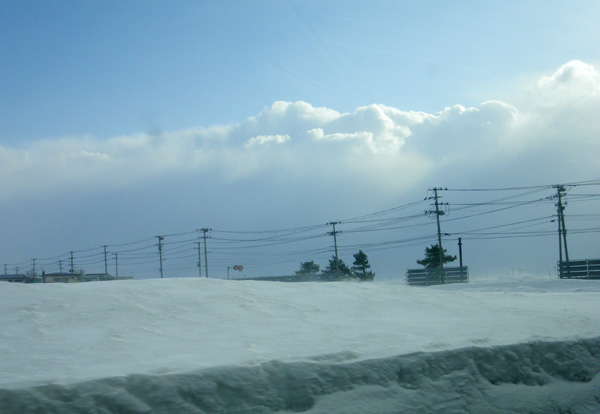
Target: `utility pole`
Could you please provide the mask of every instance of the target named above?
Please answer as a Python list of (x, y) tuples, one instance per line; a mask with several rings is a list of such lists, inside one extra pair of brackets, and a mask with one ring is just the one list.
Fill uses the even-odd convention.
[(445, 213), (439, 211), (438, 189), (439, 188), (434, 188), (435, 200), (436, 217), (437, 225), (438, 238), (439, 254), (440, 267), (443, 272), (443, 251), (441, 235), (440, 219), (440, 215)]
[(443, 205), (439, 200), (438, 191), (445, 190), (445, 189), (436, 187), (429, 190), (434, 192), (433, 200), (435, 200), (434, 204), (435, 208), (435, 211), (426, 211), (427, 215), (435, 214), (437, 223), (437, 228), (438, 244), (439, 254), (440, 270), (442, 283), (446, 282), (444, 273), (443, 264), (443, 251), (441, 233), (440, 216), (445, 215), (445, 212), (440, 210), (440, 206)]
[(75, 253), (71, 251), (70, 254), (70, 273), (74, 273), (74, 258), (73, 253)]
[(32, 278), (35, 277), (35, 271), (36, 259), (34, 259), (36, 258), (32, 259)]
[(201, 243), (200, 241), (196, 242), (197, 246), (198, 254), (198, 261), (197, 265), (199, 270), (199, 275), (200, 279), (202, 277), (201, 262)]
[(159, 260), (160, 262), (160, 273), (162, 279), (163, 277), (163, 267), (162, 248), (162, 243), (164, 239), (164, 236), (156, 236), (158, 239)]
[(104, 256), (105, 272), (105, 276), (108, 275), (107, 255), (107, 245), (105, 245), (103, 246), (104, 252)]
[(59, 260), (59, 272), (62, 273), (63, 269), (62, 262), (63, 264), (63, 260)]
[(209, 228), (201, 228), (203, 229), (198, 230), (203, 232), (204, 245), (205, 267), (205, 275), (207, 279), (208, 277), (208, 271), (207, 252), (207, 241), (206, 243), (207, 237), (207, 232), (211, 231), (211, 229)]
[(462, 249), (462, 238), (459, 237), (458, 239), (459, 253), (459, 261), (460, 269), (461, 279), (464, 278), (463, 260)]
[(559, 266), (561, 266), (563, 261), (563, 257), (562, 240), (561, 236), (562, 234), (562, 229), (560, 217), (560, 213), (559, 212), (556, 222), (557, 220), (558, 226), (558, 232), (559, 252)]
[(564, 243), (564, 249), (566, 261), (567, 269), (567, 275), (570, 279), (571, 276), (567, 241), (567, 231), (565, 223), (564, 213), (566, 202), (563, 206), (562, 198), (566, 193), (566, 188), (562, 185), (556, 185), (552, 187), (557, 189), (557, 200), (558, 225), (559, 247), (559, 268), (563, 269), (562, 268), (563, 259), (562, 252), (562, 246)]
[(119, 277), (118, 268), (118, 253), (114, 253), (115, 261), (115, 269), (116, 274), (115, 276), (117, 281)]
[(331, 223), (327, 223), (327, 225), (332, 225), (333, 229), (333, 231), (328, 233), (328, 235), (333, 235), (334, 239), (335, 259), (335, 263), (336, 279), (340, 280), (339, 279), (339, 261), (338, 257), (337, 238), (337, 234), (342, 232), (336, 231), (335, 225), (336, 227), (336, 224), (340, 224), (340, 222), (329, 222)]

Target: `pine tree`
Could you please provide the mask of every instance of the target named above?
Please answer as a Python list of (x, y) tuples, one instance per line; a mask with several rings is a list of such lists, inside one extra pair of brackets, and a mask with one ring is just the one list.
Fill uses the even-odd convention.
[(367, 255), (360, 249), (359, 252), (353, 255), (355, 260), (351, 269), (357, 278), (363, 281), (373, 281), (375, 274), (371, 271), (369, 271), (370, 267)]
[(319, 265), (314, 263), (314, 261), (309, 261), (305, 262), (300, 263), (300, 270), (296, 271), (296, 275), (314, 275), (318, 273), (320, 269)]
[[(417, 260), (417, 263), (424, 266), (425, 268), (430, 269), (440, 267), (440, 261), (439, 246), (436, 244), (430, 247), (426, 247), (425, 252), (425, 258), (421, 260)], [(446, 254), (446, 249), (443, 249), (442, 262), (446, 263), (455, 261), (457, 257)]]
[[(352, 273), (348, 266), (344, 263), (342, 259), (336, 259), (334, 255), (329, 261), (328, 267), (323, 271), (323, 277), (325, 280), (348, 279), (352, 277)], [(336, 275), (336, 261), (337, 263), (337, 270), (339, 273), (339, 275)]]

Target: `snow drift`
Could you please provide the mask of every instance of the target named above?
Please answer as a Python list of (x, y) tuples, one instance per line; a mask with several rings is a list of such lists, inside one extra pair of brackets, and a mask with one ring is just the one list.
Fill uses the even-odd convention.
[(214, 368), (185, 374), (163, 375), (133, 375), (91, 381), (70, 385), (48, 385), (26, 389), (0, 390), (0, 408), (2, 412), (25, 413), (43, 412), (72, 413), (108, 412), (113, 413), (262, 413), (285, 412), (328, 413), (336, 412), (351, 413), (466, 413), (597, 413), (600, 407), (600, 338), (568, 342), (542, 342), (490, 348), (471, 348), (433, 353), (422, 353), (342, 364), (338, 360), (353, 356), (339, 355), (317, 358), (311, 362), (287, 363), (272, 361), (255, 366)]
[(597, 413), (600, 409), (600, 316), (597, 311), (600, 283), (588, 281), (511, 281), (419, 288), (389, 283), (280, 283), (180, 279), (174, 280), (105, 282), (71, 285), (0, 285), (2, 320), (0, 335), (0, 413), (272, 413), (277, 412), (342, 413), (479, 413)]

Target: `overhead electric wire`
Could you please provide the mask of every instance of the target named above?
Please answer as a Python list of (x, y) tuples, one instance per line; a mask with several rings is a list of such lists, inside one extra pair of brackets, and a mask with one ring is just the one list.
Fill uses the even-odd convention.
[[(270, 266), (274, 264), (296, 262), (300, 257), (312, 256), (325, 257), (332, 253), (333, 246), (318, 248), (310, 247), (305, 243), (330, 236), (332, 232), (323, 232), (330, 224), (253, 231), (211, 230), (209, 240), (203, 239), (210, 247), (210, 253), (216, 257), (210, 260), (209, 266), (217, 266), (234, 257), (252, 266)], [(421, 244), (428, 240), (435, 240), (434, 234), (422, 235), (408, 231), (428, 226), (430, 222), (407, 223), (425, 217), (422, 211), (417, 214), (397, 215), (402, 211), (429, 203), (432, 199), (425, 199), (336, 222), (339, 226), (336, 232), (345, 241), (338, 246), (338, 250), (345, 252), (357, 248), (375, 251)], [(50, 257), (35, 259), (38, 268), (55, 267), (61, 262), (69, 263), (72, 258), (77, 268), (99, 266), (108, 262), (113, 254), (118, 254), (118, 262), (125, 270), (137, 266), (147, 269), (158, 267), (159, 258), (158, 243), (142, 244), (157, 240), (155, 236), (125, 243), (98, 246), (86, 249), (76, 250)], [(451, 192), (500, 192), (513, 191), (510, 195), (490, 200), (455, 203), (450, 203), (451, 211), (460, 213), (458, 217), (444, 218), (443, 223), (450, 223), (528, 206), (533, 207), (556, 199), (556, 195), (530, 200), (522, 200), (530, 195), (557, 188), (557, 184), (500, 188), (442, 189)], [(465, 235), (472, 238), (536, 237), (555, 234), (557, 230), (516, 231), (542, 225), (543, 221), (556, 216), (552, 215), (522, 220), (510, 223), (500, 223), (472, 230), (449, 230), (445, 235)], [(196, 269), (198, 254), (196, 245), (202, 242), (201, 238), (180, 238), (192, 234), (198, 234), (198, 230), (161, 235), (166, 239), (162, 244), (163, 259), (171, 269)], [(363, 233), (384, 232), (393, 232), (407, 229), (407, 237), (376, 242), (358, 243), (351, 238)], [(600, 194), (590, 193), (578, 194), (571, 190), (564, 195), (565, 204), (600, 200)], [(592, 222), (600, 218), (599, 214), (571, 214), (567, 220)], [(579, 186), (600, 186), (600, 180), (589, 180), (561, 185), (572, 190)], [(569, 234), (594, 233), (600, 231), (597, 227), (569, 229)], [(5, 265), (26, 268), (33, 265), (30, 260)], [(510, 227), (510, 231), (489, 231)], [(279, 251), (264, 248), (277, 246)], [(448, 203), (440, 203), (446, 209)], [(238, 235), (229, 238), (225, 235)], [(287, 249), (293, 245), (294, 250)]]
[(422, 204), (427, 200), (420, 200), (414, 202), (399, 206), (394, 207), (365, 215), (347, 219), (340, 221), (340, 223), (347, 224), (358, 222), (362, 222), (366, 219), (372, 217), (380, 215), (387, 214), (394, 211), (398, 211), (421, 204)]
[(472, 232), (476, 232), (485, 230), (489, 230), (498, 228), (509, 227), (521, 224), (536, 222), (535, 224), (529, 226), (535, 225), (539, 225), (541, 223), (536, 223), (538, 222), (546, 220), (548, 223), (551, 223), (548, 220), (554, 217), (553, 215), (550, 216), (542, 217), (515, 222), (486, 227), (472, 230), (466, 230), (454, 232), (450, 234), (468, 234)]
[(272, 230), (250, 231), (237, 231), (225, 230), (211, 229), (211, 232), (221, 233), (240, 234), (262, 234), (267, 233), (290, 232), (295, 232), (309, 230), (328, 226), (325, 224), (317, 224), (319, 225), (306, 226), (293, 228), (279, 229)]
[(525, 186), (515, 187), (493, 188), (443, 188), (444, 191), (455, 192), (484, 192), (505, 191), (513, 191), (528, 190), (537, 189), (535, 190), (552, 188), (554, 185), (538, 185), (536, 186)]

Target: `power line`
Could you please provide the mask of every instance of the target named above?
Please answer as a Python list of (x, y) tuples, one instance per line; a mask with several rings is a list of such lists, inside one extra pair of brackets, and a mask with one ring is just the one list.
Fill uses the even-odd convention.
[[(303, 255), (325, 255), (328, 249), (312, 249), (310, 241), (330, 235), (334, 235), (334, 247), (337, 261), (339, 252), (355, 248), (370, 248), (376, 251), (400, 246), (404, 247), (429, 240), (432, 236), (421, 236), (417, 230), (428, 224), (416, 221), (424, 217), (422, 213), (414, 214), (407, 210), (418, 207), (429, 200), (434, 200), (435, 211), (429, 211), (430, 216), (436, 215), (438, 244), (442, 253), (442, 235), (458, 234), (481, 238), (518, 237), (534, 237), (547, 235), (546, 230), (529, 232), (492, 232), (488, 231), (509, 227), (515, 230), (539, 225), (549, 217), (539, 217), (507, 223), (500, 223), (469, 231), (460, 230), (442, 234), (439, 217), (450, 213), (449, 204), (440, 202), (438, 193), (442, 188), (429, 189), (434, 193), (432, 197), (340, 221), (314, 225), (267, 230), (245, 231), (203, 229), (162, 235), (130, 242), (71, 251), (60, 255), (36, 260), (36, 267), (62, 266), (62, 262), (70, 261), (70, 271), (74, 273), (76, 253), (78, 268), (103, 264), (106, 273), (108, 268), (108, 253), (119, 254), (121, 266), (141, 266), (145, 269), (156, 261), (156, 251), (151, 251), (156, 245), (147, 243), (157, 237), (164, 237), (159, 242), (159, 257), (161, 277), (163, 277), (163, 261), (167, 260), (171, 269), (188, 268), (187, 260), (197, 256), (199, 271), (201, 275), (201, 254), (191, 253), (196, 245), (200, 248), (200, 240), (184, 237), (201, 231), (204, 240), (205, 272), (208, 277), (207, 248), (206, 238), (212, 238), (211, 253), (217, 255), (216, 264), (230, 257), (239, 257), (247, 263), (267, 266), (275, 263), (290, 262)], [(559, 189), (555, 186), (544, 185), (498, 188), (444, 189), (448, 191), (480, 193), (513, 191), (513, 193), (486, 201), (466, 200), (453, 204), (452, 212), (459, 212), (458, 217), (444, 218), (444, 223), (455, 223), (484, 215), (489, 215), (523, 207), (535, 207), (556, 199), (558, 195), (533, 199), (522, 199), (552, 188)], [(351, 239), (362, 233), (405, 230), (414, 230), (411, 237), (400, 239), (390, 238), (386, 241), (360, 244), (352, 243), (340, 248), (337, 244), (337, 224), (345, 224), (344, 232)], [(560, 204), (566, 205), (566, 199), (573, 203), (600, 200), (600, 194), (588, 191), (578, 194), (566, 191), (560, 195)], [(566, 189), (581, 186), (587, 187), (600, 185), (600, 180), (588, 180), (560, 185)], [(566, 229), (564, 225), (564, 215), (559, 214), (560, 244), (566, 244)], [(600, 218), (598, 214), (572, 214), (571, 220), (592, 220)], [(570, 229), (569, 234), (595, 233), (595, 228)], [(333, 225), (333, 232), (322, 231), (324, 227)], [(225, 237), (207, 237), (209, 231)], [(24, 261), (16, 264), (25, 268), (28, 262)], [(278, 252), (269, 251), (273, 246), (277, 246)]]

